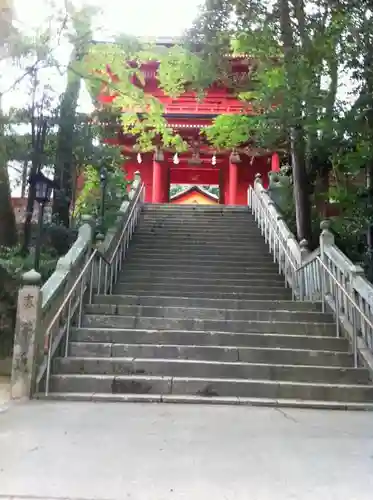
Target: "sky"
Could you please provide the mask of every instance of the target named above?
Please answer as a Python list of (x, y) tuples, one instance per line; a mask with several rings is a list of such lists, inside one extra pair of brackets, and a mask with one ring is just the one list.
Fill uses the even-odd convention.
[[(163, 36), (177, 36), (182, 34), (185, 29), (189, 27), (195, 18), (202, 0), (73, 0), (78, 7), (82, 3), (100, 7), (102, 14), (97, 21), (97, 29), (93, 36), (99, 40), (109, 40), (111, 36), (122, 33), (131, 35), (152, 37)], [(34, 29), (41, 25), (48, 14), (45, 0), (14, 0), (17, 23), (19, 27), (26, 32), (32, 33)], [(29, 94), (22, 88), (16, 91), (8, 92), (3, 97), (2, 105), (4, 112), (12, 106), (22, 107), (29, 99)], [(8, 67), (2, 67), (0, 62), (0, 92), (9, 87), (17, 77), (17, 70), (12, 70)], [(64, 92), (65, 80), (49, 71), (44, 76), (60, 93)], [(83, 87), (78, 104), (79, 111), (88, 112), (92, 109), (91, 99)], [(19, 196), (18, 175), (11, 167), (9, 173), (11, 181), (13, 196)], [(70, 50), (69, 46), (59, 46), (56, 51), (58, 59), (63, 63), (68, 61)], [(63, 5), (64, 0), (53, 0), (58, 5)]]
[[(76, 5), (87, 4), (99, 7), (102, 13), (97, 20), (97, 28), (93, 36), (99, 40), (109, 40), (111, 36), (122, 33), (131, 35), (152, 37), (163, 36), (177, 36), (182, 34), (184, 30), (190, 26), (198, 12), (198, 7), (203, 0), (73, 0)], [(18, 26), (26, 32), (32, 33), (34, 29), (41, 25), (44, 19), (49, 13), (45, 0), (14, 0), (17, 22)], [(5, 95), (2, 103), (4, 110), (15, 104), (22, 105), (27, 96), (25, 92), (19, 91)], [(6, 72), (0, 70), (0, 91), (7, 87), (8, 82), (12, 83), (15, 79), (16, 69), (10, 74), (8, 68)], [(58, 59), (63, 62), (68, 60), (70, 49), (64, 45), (57, 48)], [(89, 111), (90, 103), (88, 95), (83, 91), (79, 102), (81, 111)], [(59, 78), (53, 81), (54, 85), (63, 93), (64, 81)], [(54, 0), (56, 5), (64, 5), (64, 0)], [(4, 76), (5, 72), (9, 77)]]
[[(110, 32), (126, 32), (130, 34), (142, 36), (156, 36), (179, 35), (192, 22), (196, 15), (201, 0), (89, 0), (82, 2), (82, 0), (74, 0), (75, 5), (88, 4), (100, 7), (103, 11), (102, 25), (107, 25)], [(45, 0), (14, 0), (17, 14), (21, 22), (37, 25), (45, 9)], [(63, 0), (55, 0), (56, 4), (63, 4)]]

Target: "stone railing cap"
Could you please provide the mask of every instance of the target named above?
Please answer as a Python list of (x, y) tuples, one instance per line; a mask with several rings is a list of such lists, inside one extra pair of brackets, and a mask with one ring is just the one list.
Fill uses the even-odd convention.
[(331, 226), (331, 222), (330, 219), (324, 219), (326, 220), (322, 220), (320, 224), (320, 229), (323, 230), (329, 230)]
[(36, 271), (35, 269), (31, 269), (23, 274), (22, 276), (22, 280), (24, 284), (29, 285), (39, 285), (41, 282), (41, 274)]
[(85, 214), (81, 216), (81, 218), (82, 222), (86, 223), (90, 222), (94, 220), (94, 217), (93, 216), (88, 214)]

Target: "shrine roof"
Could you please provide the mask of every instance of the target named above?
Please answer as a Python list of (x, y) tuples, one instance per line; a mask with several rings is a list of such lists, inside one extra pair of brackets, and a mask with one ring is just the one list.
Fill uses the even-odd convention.
[(201, 187), (197, 185), (192, 185), (179, 192), (172, 196), (171, 196), (170, 200), (173, 201), (180, 198), (192, 193), (196, 192), (214, 201), (219, 201), (219, 197), (210, 192), (202, 187)]
[[(154, 37), (139, 36), (135, 37), (131, 37), (141, 43), (148, 45), (153, 45), (157, 47), (171, 48), (173, 46), (182, 44), (185, 39), (181, 36), (166, 36)], [(238, 53), (234, 55), (229, 55), (228, 58), (238, 63), (247, 61), (251, 61), (251, 56), (245, 53)], [(120, 43), (113, 40), (91, 40), (91, 43), (95, 45), (120, 45)], [(157, 61), (148, 61), (148, 64), (153, 64)], [(199, 45), (195, 45), (195, 49), (198, 51)]]
[[(156, 37), (138, 36), (134, 39), (147, 44), (153, 44), (159, 46), (172, 46), (182, 42), (183, 38), (180, 36), (166, 36)], [(92, 40), (92, 43), (97, 44), (116, 44), (116, 41), (106, 40)]]

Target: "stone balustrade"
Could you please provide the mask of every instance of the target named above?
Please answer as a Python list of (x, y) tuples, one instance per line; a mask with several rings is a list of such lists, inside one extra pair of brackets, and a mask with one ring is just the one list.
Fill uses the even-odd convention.
[[(45, 375), (48, 362), (47, 353), (52, 358), (57, 348), (61, 348), (61, 343), (71, 322), (76, 318), (77, 313), (86, 297), (88, 287), (92, 293), (97, 286), (99, 270), (98, 264), (94, 263), (88, 277), (84, 277), (84, 282), (82, 286), (76, 287), (77, 280), (81, 279), (82, 270), (91, 256), (96, 244), (95, 237), (95, 221), (89, 216), (83, 216), (76, 240), (67, 253), (59, 259), (55, 271), (42, 287), (40, 274), (33, 270), (24, 274), (23, 283), (18, 296), (16, 326), (14, 342), (11, 383), (11, 395), (13, 399), (30, 398)], [(106, 235), (97, 246), (99, 254), (108, 262), (112, 259), (113, 253), (118, 245), (128, 218), (132, 212), (133, 204), (142, 187), (140, 175), (137, 171), (128, 195), (128, 200), (123, 201), (117, 215), (115, 225), (107, 231)], [(67, 304), (65, 299), (68, 294), (72, 295)], [(48, 339), (45, 337), (48, 330)]]
[(276, 261), (279, 265), (279, 271), (284, 275), (286, 283), (293, 289), (293, 295), (295, 300), (303, 300), (320, 301), (334, 312), (337, 324), (337, 334), (341, 326), (345, 334), (349, 336), (356, 354), (360, 361), (371, 369), (373, 374), (373, 285), (365, 278), (363, 269), (351, 261), (335, 244), (334, 237), (330, 229), (330, 221), (326, 220), (321, 223), (320, 246), (313, 253), (308, 252), (306, 241), (298, 243), (284, 221), (275, 204), (262, 184), (259, 174), (253, 187), (249, 188), (248, 202)]

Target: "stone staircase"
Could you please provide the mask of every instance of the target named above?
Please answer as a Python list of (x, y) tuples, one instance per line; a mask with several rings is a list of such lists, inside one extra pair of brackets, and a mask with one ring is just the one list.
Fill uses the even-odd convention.
[(54, 359), (50, 398), (127, 401), (202, 402), (217, 403), (310, 406), (314, 407), (363, 408), (373, 407), (373, 391), (368, 370), (354, 367), (348, 341), (337, 337), (332, 315), (322, 312), (320, 303), (294, 302), (253, 219), (247, 208), (157, 205), (147, 205), (130, 247), (129, 254), (113, 295), (94, 297), (94, 303), (86, 307), (82, 327), (73, 329), (70, 336), (69, 357)]

